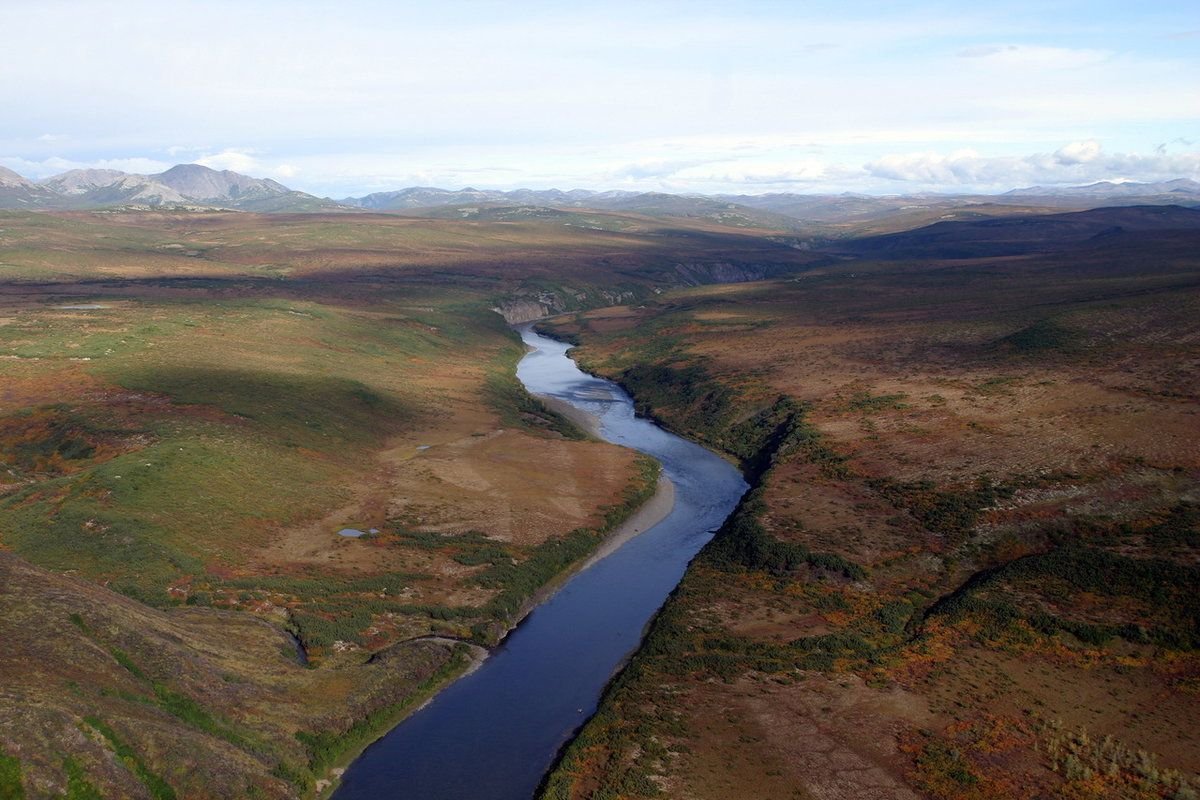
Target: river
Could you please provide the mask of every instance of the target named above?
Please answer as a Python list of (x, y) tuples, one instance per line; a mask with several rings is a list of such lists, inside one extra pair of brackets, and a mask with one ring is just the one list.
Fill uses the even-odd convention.
[(614, 383), (583, 373), (568, 356), (569, 345), (536, 334), (528, 325), (519, 330), (530, 351), (518, 365), (517, 376), (530, 392), (562, 399), (599, 418), (601, 438), (657, 457), (675, 488), (675, 507), (662, 521), (572, 577), (557, 593), (533, 611), (475, 671), (444, 689), (428, 704), (374, 743), (346, 770), (334, 800), (530, 800), (561, 747), (595, 710), (601, 691), (641, 640), (646, 624), (679, 581), (688, 563), (732, 510), (747, 487), (736, 468), (715, 454), (634, 415), (631, 398)]

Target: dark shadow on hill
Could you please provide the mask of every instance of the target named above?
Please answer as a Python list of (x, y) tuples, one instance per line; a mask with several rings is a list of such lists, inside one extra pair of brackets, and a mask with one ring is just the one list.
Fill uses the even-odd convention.
[(395, 433), (412, 422), (420, 412), (417, 408), (394, 396), (384, 394), (359, 381), (334, 376), (293, 375), (274, 372), (168, 367), (143, 370), (114, 376), (115, 380), (126, 388), (165, 395), (178, 404), (211, 406), (296, 446), (320, 444), (373, 445), (378, 438)]

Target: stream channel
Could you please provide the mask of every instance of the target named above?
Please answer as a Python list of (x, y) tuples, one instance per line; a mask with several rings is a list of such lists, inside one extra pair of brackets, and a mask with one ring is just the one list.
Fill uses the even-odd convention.
[(561, 399), (599, 418), (602, 439), (652, 455), (675, 486), (675, 504), (668, 517), (570, 578), (555, 594), (531, 612), (475, 671), (453, 683), (363, 752), (348, 768), (333, 796), (337, 800), (530, 800), (561, 748), (594, 712), (603, 689), (639, 643), (651, 618), (680, 580), (687, 565), (734, 508), (747, 486), (737, 469), (722, 458), (635, 415), (631, 398), (612, 382), (583, 373), (567, 355), (570, 345), (539, 335), (528, 324), (518, 329), (530, 350), (518, 365), (517, 376), (531, 393)]

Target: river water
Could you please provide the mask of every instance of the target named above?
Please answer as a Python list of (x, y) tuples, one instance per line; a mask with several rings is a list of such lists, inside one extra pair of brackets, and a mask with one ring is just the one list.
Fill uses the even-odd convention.
[(454, 683), (370, 747), (346, 770), (334, 800), (530, 800), (561, 747), (594, 711), (605, 685), (640, 641), (647, 623), (680, 579), (688, 563), (730, 513), (747, 487), (736, 468), (711, 452), (634, 415), (631, 398), (614, 383), (582, 373), (567, 355), (569, 345), (538, 335), (526, 326), (520, 333), (531, 349), (518, 366), (517, 375), (530, 392), (560, 398), (599, 417), (602, 438), (649, 454), (661, 461), (665, 475), (675, 484), (675, 507), (665, 519), (571, 578), (555, 595), (538, 607), (499, 645), (478, 670)]

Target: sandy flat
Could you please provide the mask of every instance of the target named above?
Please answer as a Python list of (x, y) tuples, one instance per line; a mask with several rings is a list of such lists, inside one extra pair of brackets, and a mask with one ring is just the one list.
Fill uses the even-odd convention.
[(655, 494), (648, 500), (627, 520), (611, 532), (599, 547), (582, 566), (580, 570), (585, 569), (616, 550), (626, 542), (657, 524), (667, 517), (675, 506), (675, 491), (673, 483), (666, 477), (660, 475)]
[(600, 434), (600, 422), (597, 416), (577, 407), (566, 401), (556, 397), (540, 394), (534, 395), (545, 405), (553, 411), (565, 417), (589, 435), (595, 438), (602, 438)]

